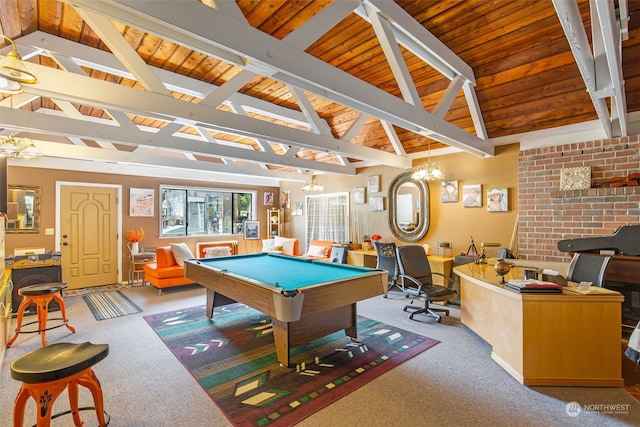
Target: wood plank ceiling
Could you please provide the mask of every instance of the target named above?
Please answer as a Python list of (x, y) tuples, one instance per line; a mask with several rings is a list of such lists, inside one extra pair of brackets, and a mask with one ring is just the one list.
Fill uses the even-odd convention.
[[(357, 167), (380, 164), (410, 169), (412, 160), (442, 147), (488, 157), (494, 154), (494, 139), (599, 120), (603, 137), (626, 136), (626, 113), (640, 111), (640, 1), (607, 1), (541, 0), (293, 0), (165, 0), (161, 2), (116, 0), (0, 0), (0, 32), (13, 39), (39, 82), (0, 102), (0, 129), (35, 139), (39, 148), (52, 158), (89, 159), (299, 181), (314, 173), (354, 174)], [(3, 56), (12, 48), (6, 43)]]

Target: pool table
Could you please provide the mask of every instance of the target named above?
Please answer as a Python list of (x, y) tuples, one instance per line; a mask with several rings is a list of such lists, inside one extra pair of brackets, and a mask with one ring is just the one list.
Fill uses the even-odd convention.
[(290, 362), (289, 349), (343, 329), (348, 336), (357, 338), (357, 316), (356, 305), (358, 301), (386, 293), (387, 287), (387, 273), (379, 270), (276, 254), (258, 253), (254, 254), (185, 260), (185, 276), (207, 288), (207, 315), (212, 319), (214, 307), (240, 302), (271, 316), (276, 353), (279, 362), (288, 367)]

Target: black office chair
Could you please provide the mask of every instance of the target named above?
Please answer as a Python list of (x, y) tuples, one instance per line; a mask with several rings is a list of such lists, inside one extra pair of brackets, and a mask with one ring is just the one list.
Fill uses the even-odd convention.
[(441, 323), (441, 317), (438, 312), (444, 313), (448, 316), (450, 310), (443, 308), (434, 308), (429, 305), (435, 301), (447, 301), (454, 298), (457, 294), (457, 292), (444, 286), (433, 284), (433, 275), (437, 275), (441, 276), (445, 279), (447, 286), (452, 281), (451, 277), (438, 273), (432, 271), (425, 251), (423, 246), (415, 245), (397, 246), (397, 256), (399, 271), (399, 278), (403, 281), (405, 293), (416, 298), (424, 298), (424, 307), (415, 306), (409, 305), (405, 306), (404, 311), (414, 310), (409, 317), (411, 320), (417, 314), (424, 314), (436, 318), (437, 322)]
[(575, 253), (569, 265), (567, 273), (567, 280), (578, 283), (582, 281), (591, 282), (593, 286), (602, 287), (604, 283), (604, 280), (607, 267), (612, 257), (586, 253)]
[[(460, 298), (460, 277), (456, 274), (452, 274), (452, 281), (450, 284), (450, 288), (458, 293), (458, 295), (450, 300), (448, 303), (459, 307), (461, 305)], [(474, 256), (456, 255), (454, 258), (452, 266), (454, 267), (471, 263), (474, 263), (476, 260)]]
[[(401, 282), (398, 281), (398, 265), (396, 251), (396, 243), (388, 243), (374, 242), (374, 246), (377, 252), (377, 263), (376, 268), (382, 270), (388, 271), (388, 287), (387, 292), (391, 292), (395, 287), (404, 293), (404, 287)], [(383, 296), (386, 298), (387, 294)]]

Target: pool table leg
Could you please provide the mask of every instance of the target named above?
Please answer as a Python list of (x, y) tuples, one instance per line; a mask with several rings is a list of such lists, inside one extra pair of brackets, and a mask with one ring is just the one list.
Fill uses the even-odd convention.
[(213, 318), (214, 311), (215, 307), (232, 304), (238, 302), (234, 300), (221, 294), (211, 290), (207, 289), (206, 298), (206, 304), (207, 308), (206, 313), (209, 319)]
[(347, 336), (357, 340), (357, 313), (356, 304), (354, 303), (317, 313), (304, 315), (300, 320), (293, 322), (288, 322), (280, 321), (272, 317), (273, 333), (276, 350), (277, 359), (283, 365), (288, 367), (290, 363), (290, 349), (296, 346), (308, 343), (314, 340), (325, 336), (337, 331), (344, 330)]
[(278, 321), (272, 318), (272, 322), (274, 342), (276, 349), (277, 360), (284, 366), (289, 367), (289, 350), (290, 346), (289, 335), (289, 322)]

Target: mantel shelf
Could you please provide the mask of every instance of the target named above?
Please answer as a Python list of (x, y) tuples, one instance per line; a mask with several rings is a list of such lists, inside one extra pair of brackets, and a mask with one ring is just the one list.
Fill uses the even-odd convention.
[(581, 190), (553, 190), (549, 193), (552, 199), (558, 199), (572, 197), (586, 197), (601, 196), (601, 197), (622, 195), (635, 194), (640, 193), (640, 186), (626, 186), (622, 187), (604, 187), (592, 188)]

